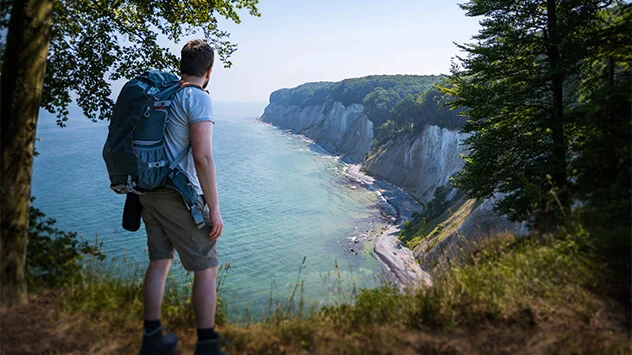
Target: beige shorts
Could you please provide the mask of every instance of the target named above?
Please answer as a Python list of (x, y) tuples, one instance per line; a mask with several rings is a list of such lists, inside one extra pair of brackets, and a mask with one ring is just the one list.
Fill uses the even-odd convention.
[[(219, 260), (216, 249), (216, 242), (209, 239), (210, 225), (198, 229), (194, 222), (190, 212), (186, 206), (180, 194), (173, 190), (167, 188), (141, 195), (140, 200), (143, 206), (142, 217), (146, 228), (149, 257), (150, 261), (174, 258), (177, 251), (184, 268), (189, 271), (201, 271), (218, 265)], [(208, 215), (204, 219), (208, 221)]]

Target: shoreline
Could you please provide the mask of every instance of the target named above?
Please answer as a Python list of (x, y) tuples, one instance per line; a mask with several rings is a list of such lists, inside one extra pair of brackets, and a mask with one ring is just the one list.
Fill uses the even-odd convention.
[(411, 196), (400, 188), (387, 182), (378, 180), (366, 174), (361, 171), (361, 164), (348, 164), (343, 162), (345, 169), (344, 173), (351, 182), (360, 184), (364, 188), (377, 194), (381, 202), (391, 214), (391, 221), (387, 222), (387, 226), (375, 240), (374, 251), (375, 256), (387, 273), (391, 281), (395, 283), (401, 291), (414, 288), (431, 286), (432, 282), (430, 275), (422, 270), (412, 251), (404, 246), (398, 239), (398, 234), (406, 221), (411, 220), (413, 212), (420, 212), (421, 208)]
[[(403, 291), (410, 288), (425, 287), (432, 285), (431, 275), (422, 270), (412, 251), (404, 246), (398, 239), (398, 234), (406, 221), (411, 220), (413, 212), (421, 212), (421, 208), (415, 199), (401, 188), (387, 182), (379, 180), (361, 171), (362, 167), (361, 163), (343, 161), (343, 156), (329, 151), (320, 145), (314, 140), (302, 134), (296, 133), (264, 121), (259, 117), (256, 122), (272, 126), (286, 133), (297, 136), (303, 140), (316, 146), (327, 154), (335, 157), (343, 166), (342, 173), (350, 183), (361, 187), (376, 194), (381, 204), (380, 209), (389, 215), (385, 230), (377, 231), (373, 248), (373, 253), (390, 281)], [(354, 236), (352, 243), (356, 240)]]

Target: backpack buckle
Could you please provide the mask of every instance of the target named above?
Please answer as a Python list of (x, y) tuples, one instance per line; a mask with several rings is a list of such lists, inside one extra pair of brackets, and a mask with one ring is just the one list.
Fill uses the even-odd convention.
[(166, 161), (162, 160), (163, 161), (153, 162), (149, 162), (148, 164), (148, 168), (160, 168), (166, 166)]
[(206, 223), (203, 217), (202, 211), (198, 205), (197, 204), (193, 204), (190, 209), (191, 210), (191, 214), (198, 229), (203, 228), (206, 224)]
[(138, 185), (137, 184), (133, 179), (131, 175), (128, 175), (128, 177), (126, 187), (126, 192), (129, 193), (133, 193), (139, 195), (145, 195), (145, 193), (137, 190), (134, 188)]

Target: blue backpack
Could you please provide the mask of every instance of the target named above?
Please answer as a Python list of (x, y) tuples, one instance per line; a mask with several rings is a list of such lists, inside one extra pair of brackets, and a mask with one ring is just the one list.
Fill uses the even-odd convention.
[(188, 155), (190, 147), (179, 153), (173, 161), (169, 160), (166, 153), (164, 136), (169, 117), (169, 109), (176, 93), (182, 88), (195, 85), (185, 85), (173, 74), (157, 71), (149, 71), (127, 82), (118, 96), (109, 125), (108, 134), (102, 153), (110, 179), (110, 188), (115, 192), (121, 194), (133, 193), (141, 195), (163, 187), (172, 188), (181, 194), (199, 229), (205, 225), (202, 215), (202, 209), (197, 192), (193, 188), (186, 174), (179, 169), (177, 164)]

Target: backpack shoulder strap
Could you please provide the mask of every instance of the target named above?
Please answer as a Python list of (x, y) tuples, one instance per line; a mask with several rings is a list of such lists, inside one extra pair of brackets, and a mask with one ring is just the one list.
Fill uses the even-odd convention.
[(186, 82), (182, 80), (180, 80), (180, 86), (178, 90), (176, 91), (178, 91), (187, 87), (195, 87), (200, 89), (208, 94), (208, 93), (209, 92), (199, 85), (190, 82)]
[(190, 146), (186, 148), (181, 152), (178, 155), (170, 165), (169, 168), (170, 170), (174, 170), (183, 159), (187, 156), (189, 151), (190, 151), (191, 145), (188, 145)]
[[(178, 165), (188, 154), (191, 148), (191, 144), (180, 153), (179, 153), (169, 167), (170, 170), (174, 170)], [(207, 91), (199, 85), (190, 82), (186, 82), (182, 80), (180, 80), (180, 85), (176, 92), (187, 87), (194, 87), (198, 88), (202, 90), (208, 94), (208, 91)]]

